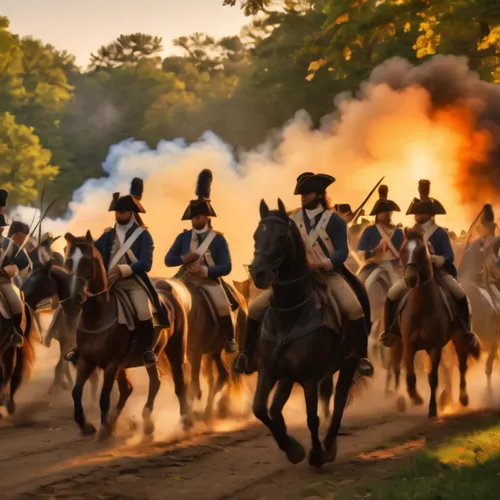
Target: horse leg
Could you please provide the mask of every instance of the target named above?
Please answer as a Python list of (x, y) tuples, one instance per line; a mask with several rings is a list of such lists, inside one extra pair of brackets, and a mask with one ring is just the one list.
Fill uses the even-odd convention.
[[(0, 406), (5, 404), (10, 415), (15, 411), (15, 406), (13, 403), (11, 389), (7, 397), (7, 387), (12, 387), (12, 381), (18, 361), (22, 357), (17, 353), (17, 349), (9, 348), (4, 355), (3, 366), (3, 374), (2, 383), (0, 387)], [(11, 407), (9, 410), (9, 403)]]
[(253, 413), (271, 432), (280, 450), (286, 453), (290, 462), (296, 464), (302, 461), (305, 457), (305, 450), (296, 440), (287, 434), (286, 427), (282, 415), (280, 419), (281, 411), (289, 397), (293, 386), (293, 382), (286, 380), (281, 380), (279, 383), (273, 399), (273, 419), (270, 418), (268, 410), (268, 401), (269, 395), (276, 383), (275, 379), (269, 376), (265, 368), (261, 367), (258, 376), (257, 385), (253, 405)]
[(416, 353), (414, 349), (409, 346), (404, 358), (406, 374), (407, 391), (409, 396), (412, 401), (416, 406), (420, 406), (424, 404), (424, 402), (417, 389), (416, 384), (417, 379), (414, 366), (414, 362)]
[[(215, 395), (216, 395), (229, 385), (229, 373), (224, 363), (221, 358), (221, 352), (217, 352), (219, 353), (213, 355), (213, 360), (215, 363), (217, 370), (217, 376), (218, 374), (217, 382), (215, 388)], [(218, 414), (219, 418), (226, 418), (229, 413), (229, 391), (226, 390), (223, 395), (218, 404)]]
[(449, 359), (448, 352), (448, 348), (446, 347), (440, 363), (441, 375), (444, 380), (444, 387), (442, 392), (439, 398), (439, 408), (442, 409), (444, 408), (452, 402), (452, 379), (451, 375), (452, 367)]
[(10, 395), (6, 405), (6, 408), (9, 414), (9, 415), (13, 415), (16, 407), (14, 397), (16, 393), (22, 382), (23, 370), (23, 365), (25, 361), (24, 354), (21, 349), (16, 356), (16, 361), (15, 366), (13, 370), (12, 375), (10, 382)]
[(133, 391), (133, 386), (128, 377), (125, 369), (121, 368), (117, 371), (116, 379), (119, 391), (119, 399), (115, 409), (111, 416), (108, 418), (108, 422), (107, 426), (109, 431), (109, 435), (113, 433), (116, 426), (117, 421), (123, 410), (128, 399)]
[(72, 391), (72, 396), (74, 403), (74, 419), (80, 428), (83, 436), (87, 436), (95, 434), (96, 430), (94, 426), (88, 422), (86, 420), (82, 403), (83, 389), (85, 384), (89, 377), (95, 369), (95, 365), (87, 363), (83, 358), (79, 358), (77, 365), (77, 375), (75, 385)]
[(189, 399), (192, 404), (194, 399), (201, 400), (202, 396), (202, 393), (200, 385), (200, 375), (201, 365), (203, 354), (199, 353), (192, 352), (190, 356), (188, 356), (191, 369), (191, 378), (189, 386)]
[(111, 392), (117, 376), (119, 366), (115, 364), (111, 364), (104, 370), (104, 378), (99, 402), (101, 414), (101, 426), (99, 432), (99, 439), (103, 440), (109, 437), (112, 432), (112, 427), (109, 422), (109, 412), (111, 400)]
[(333, 377), (327, 377), (320, 382), (319, 391), (320, 399), (324, 417), (329, 419), (331, 414), (330, 409), (330, 403), (333, 393), (334, 384)]
[(436, 394), (438, 383), (438, 379), (439, 367), (441, 359), (442, 352), (441, 348), (436, 348), (428, 353), (431, 360), (431, 369), (428, 378), (431, 393), (430, 397), (429, 408), (429, 412), (428, 414), (429, 418), (435, 418), (437, 415), (437, 407)]
[(307, 425), (311, 435), (312, 447), (309, 453), (308, 461), (311, 466), (319, 468), (323, 465), (324, 461), (323, 451), (321, 442), (319, 438), (319, 432), (320, 420), (318, 416), (318, 384), (316, 380), (309, 380), (304, 385), (304, 392), (307, 414)]
[(184, 371), (184, 348), (182, 342), (174, 342), (175, 338), (171, 337), (168, 342), (166, 348), (166, 354), (170, 364), (176, 396), (179, 402), (181, 419), (184, 429), (187, 429), (193, 425), (190, 407), (187, 396), (187, 388)]
[(400, 412), (406, 412), (406, 400), (401, 387), (401, 367), (403, 356), (403, 344), (399, 342), (389, 348), (389, 364), (387, 368), (389, 372), (394, 371), (395, 386), (395, 390), (397, 399), (397, 407)]
[(337, 438), (350, 391), (357, 369), (357, 361), (350, 359), (344, 361), (339, 373), (338, 381), (335, 388), (334, 405), (333, 415), (325, 438), (323, 443), (325, 452), (324, 462), (334, 462), (337, 454)]
[(460, 389), (459, 400), (462, 406), (466, 407), (469, 403), (469, 398), (467, 393), (466, 382), (466, 375), (468, 367), (467, 365), (468, 357), (468, 348), (465, 344), (464, 340), (462, 335), (454, 335), (452, 339), (458, 359), (460, 376)]
[(211, 355), (207, 355), (204, 359), (205, 364), (205, 368), (204, 372), (206, 376), (208, 388), (208, 393), (207, 400), (203, 417), (205, 421), (209, 421), (212, 417), (213, 403), (215, 396), (215, 380), (213, 370), (213, 359)]
[(147, 366), (147, 370), (149, 378), (149, 385), (148, 398), (143, 410), (142, 417), (143, 415), (144, 433), (147, 437), (153, 434), (155, 426), (153, 421), (151, 417), (154, 405), (155, 400), (161, 385), (158, 370), (157, 365)]
[(498, 346), (497, 342), (495, 339), (491, 344), (487, 360), (486, 365), (485, 371), (487, 379), (487, 392), (491, 394), (492, 392), (492, 385), (491, 378), (493, 371), (493, 367), (497, 352)]

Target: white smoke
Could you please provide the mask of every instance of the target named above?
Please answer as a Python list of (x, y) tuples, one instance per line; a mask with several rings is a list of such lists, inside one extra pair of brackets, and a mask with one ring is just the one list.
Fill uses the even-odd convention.
[[(143, 142), (128, 140), (111, 147), (103, 166), (108, 177), (88, 180), (75, 192), (69, 208), (71, 215), (63, 219), (45, 221), (43, 229), (62, 235), (67, 231), (82, 236), (89, 228), (96, 239), (106, 227), (113, 225), (113, 215), (108, 209), (113, 191), (127, 193), (131, 179), (137, 175), (145, 180), (143, 204), (147, 212), (143, 218), (155, 241), (153, 276), (170, 276), (175, 272), (164, 267), (163, 259), (178, 233), (189, 228), (189, 224), (180, 220), (189, 200), (193, 199), (197, 175), (202, 169), (211, 168), (214, 178), (211, 197), (217, 216), (213, 221), (214, 228), (222, 232), (228, 240), (233, 259), (233, 279), (244, 279), (246, 275), (243, 266), (251, 261), (253, 250), (253, 234), (259, 219), (258, 212), (259, 202), (263, 198), (274, 208), (277, 204), (277, 197), (281, 197), (288, 209), (297, 207), (300, 200), (293, 196), (296, 177), (304, 171), (323, 172), (336, 176), (337, 182), (328, 190), (333, 203), (350, 203), (354, 210), (383, 174), (390, 188), (389, 197), (400, 205), (402, 213), (395, 216), (396, 222), (411, 222), (404, 214), (413, 197), (417, 195), (417, 180), (428, 177), (432, 182), (431, 195), (443, 202), (450, 214), (437, 221), (456, 231), (465, 227), (470, 219), (469, 208), (460, 203), (460, 195), (453, 187), (454, 176), (458, 175), (459, 150), (463, 145), (458, 131), (432, 116), (430, 94), (421, 87), (409, 87), (402, 90), (393, 90), (385, 84), (368, 84), (363, 86), (359, 97), (337, 96), (338, 115), (324, 117), (320, 129), (314, 129), (309, 115), (302, 110), (283, 128), (279, 143), (266, 143), (236, 159), (230, 147), (212, 133), (207, 131), (199, 142), (189, 145), (182, 140), (162, 141), (152, 150)], [(33, 216), (33, 209), (17, 207), (21, 218), (29, 222)], [(367, 207), (369, 211), (376, 199), (376, 194)], [(65, 242), (62, 238), (57, 243), (62, 248)]]

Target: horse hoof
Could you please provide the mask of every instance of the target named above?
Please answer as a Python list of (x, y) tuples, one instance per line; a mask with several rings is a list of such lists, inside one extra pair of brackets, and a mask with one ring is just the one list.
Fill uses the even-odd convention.
[(437, 409), (435, 408), (431, 408), (433, 409), (429, 409), (428, 419), (436, 419), (437, 417)]
[(13, 415), (15, 411), (16, 407), (15, 403), (13, 400), (9, 400), (6, 405), (6, 408), (9, 415)]
[(87, 423), (85, 423), (81, 428), (82, 435), (85, 437), (95, 435), (97, 431), (93, 424)]
[(321, 468), (324, 462), (323, 452), (322, 449), (311, 449), (308, 456), (308, 462), (310, 466), (317, 468)]
[(469, 404), (469, 398), (467, 394), (465, 393), (464, 393), (460, 395), (459, 400), (462, 406), (467, 407)]
[(418, 395), (413, 396), (412, 398), (412, 402), (414, 406), (422, 406), (424, 403), (424, 401), (421, 396), (417, 394)]
[(399, 412), (403, 413), (405, 412), (407, 408), (406, 401), (404, 397), (405, 396), (399, 396), (397, 400), (397, 407)]
[(192, 429), (194, 425), (194, 422), (191, 416), (186, 416), (188, 415), (181, 417), (181, 423), (183, 430), (187, 432), (188, 431)]
[(143, 413), (143, 430), (145, 435), (148, 436), (152, 435), (155, 429), (155, 425), (152, 419), (151, 418), (151, 412), (148, 408), (144, 408)]
[(288, 459), (293, 465), (297, 464), (301, 462), (305, 459), (306, 455), (304, 447), (297, 441), (292, 437), (290, 437), (291, 443), (286, 453)]
[(199, 391), (198, 392), (196, 396), (197, 400), (201, 400), (202, 398), (202, 392), (201, 390)]
[(336, 459), (338, 447), (337, 449), (337, 443), (335, 442), (333, 446), (329, 449), (325, 448), (323, 452), (323, 459), (324, 463), (333, 463)]
[(99, 430), (97, 437), (98, 441), (104, 441), (108, 439), (111, 435), (111, 433), (110, 428), (106, 425), (102, 424)]

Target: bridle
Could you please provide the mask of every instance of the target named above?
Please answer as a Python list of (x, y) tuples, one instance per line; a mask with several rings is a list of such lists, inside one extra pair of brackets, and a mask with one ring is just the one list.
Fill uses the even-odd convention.
[[(285, 248), (287, 247), (289, 242), (291, 243), (293, 250), (294, 255), (296, 251), (295, 243), (292, 237), (291, 228), (292, 220), (284, 220), (277, 216), (273, 215), (264, 218), (259, 221), (258, 227), (263, 226), (265, 222), (271, 221), (279, 223), (283, 226), (287, 226)], [(273, 270), (276, 271), (282, 264), (286, 256), (286, 252), (283, 253), (275, 259), (266, 252), (259, 250), (254, 250), (254, 256), (261, 256), (273, 266)]]

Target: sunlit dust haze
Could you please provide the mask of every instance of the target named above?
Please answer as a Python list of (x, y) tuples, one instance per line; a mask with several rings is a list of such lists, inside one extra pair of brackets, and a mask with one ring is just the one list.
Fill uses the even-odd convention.
[[(422, 177), (431, 180), (431, 195), (443, 203), (449, 214), (439, 218), (438, 223), (456, 231), (468, 228), (478, 209), (487, 201), (496, 202), (498, 171), (495, 166), (500, 126), (500, 90), (496, 85), (483, 82), (468, 68), (466, 59), (452, 56), (438, 56), (415, 68), (404, 59), (394, 58), (377, 67), (356, 94), (334, 96), (338, 112), (324, 117), (319, 128), (314, 128), (306, 111), (298, 111), (294, 119), (285, 124), (280, 137), (236, 158), (230, 147), (208, 131), (198, 143), (187, 145), (182, 140), (161, 141), (153, 151), (143, 143), (130, 139), (111, 147), (103, 168), (108, 177), (90, 180), (74, 193), (68, 218), (45, 222), (44, 229), (60, 234), (69, 231), (82, 236), (88, 228), (96, 238), (113, 223), (113, 214), (107, 211), (113, 191), (127, 192), (131, 178), (138, 175), (145, 180), (143, 204), (147, 212), (143, 218), (155, 238), (154, 276), (170, 276), (174, 271), (164, 269), (164, 256), (178, 233), (190, 225), (180, 220), (189, 200), (194, 198), (196, 179), (200, 170), (207, 168), (213, 170), (212, 203), (217, 215), (212, 224), (227, 237), (233, 257), (233, 278), (240, 279), (247, 277), (243, 266), (251, 261), (253, 249), (253, 233), (258, 222), (258, 204), (263, 197), (274, 208), (280, 196), (288, 209), (296, 208), (300, 201), (293, 193), (296, 176), (305, 171), (329, 173), (338, 179), (328, 191), (332, 203), (349, 203), (356, 208), (382, 175), (389, 186), (389, 197), (400, 205), (402, 213), (395, 216), (395, 222), (412, 223), (404, 214), (413, 197), (418, 196), (417, 183)], [(18, 208), (18, 214), (29, 223), (33, 215), (32, 209)], [(371, 210), (376, 195), (366, 207)]]

